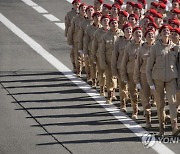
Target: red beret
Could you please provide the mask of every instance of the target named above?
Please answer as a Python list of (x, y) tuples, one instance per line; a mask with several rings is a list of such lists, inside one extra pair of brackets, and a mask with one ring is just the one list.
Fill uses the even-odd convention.
[(113, 7), (114, 7), (120, 10), (121, 8), (119, 4), (114, 3), (112, 6)]
[(146, 37), (146, 35), (150, 32), (156, 33), (155, 32), (153, 29), (149, 29), (145, 32), (144, 37)]
[(123, 0), (115, 0), (115, 2), (119, 3), (119, 5), (123, 5)]
[(157, 24), (154, 22), (150, 23), (147, 25), (147, 27), (152, 26), (156, 29), (157, 29)]
[(109, 15), (105, 15), (101, 17), (101, 21), (102, 20), (105, 18), (111, 19), (110, 18), (110, 16)]
[(81, 3), (79, 7), (80, 8), (84, 6), (88, 6), (84, 3)]
[(151, 5), (157, 8), (159, 5), (159, 3), (157, 2), (151, 2)]
[(94, 19), (94, 17), (99, 15), (100, 16), (103, 14), (100, 12), (94, 12), (92, 16)]
[(136, 20), (136, 22), (139, 18), (137, 14), (130, 14), (128, 18), (130, 17), (134, 17)]
[(116, 18), (111, 18), (109, 22), (109, 24), (114, 21), (118, 21), (118, 19)]
[(97, 0), (102, 4), (104, 1), (105, 0)]
[(162, 9), (165, 9), (166, 7), (167, 6), (163, 3), (159, 3), (159, 6), (158, 7)]
[(128, 15), (129, 15), (127, 11), (123, 10), (124, 11), (120, 11), (119, 14), (124, 15), (122, 16), (128, 17)]
[(72, 4), (76, 3), (80, 3), (82, 1), (80, 0), (73, 0)]
[(154, 18), (151, 16), (146, 16), (144, 17), (148, 19), (152, 22), (154, 22)]
[(161, 33), (163, 29), (168, 28), (170, 30), (173, 28), (169, 25), (162, 25), (159, 30), (159, 33)]
[(180, 28), (173, 28), (172, 27), (171, 32), (175, 32), (179, 34), (180, 36)]
[(165, 4), (167, 4), (167, 0), (159, 0), (159, 2), (161, 2)]
[(180, 14), (180, 9), (175, 9), (177, 8), (171, 10), (172, 13)]
[(133, 26), (129, 23), (125, 24), (124, 24), (122, 28), (123, 32), (124, 32), (124, 31), (127, 27), (131, 27)]
[(144, 7), (139, 3), (137, 3), (133, 6), (139, 9), (142, 9)]
[(94, 6), (90, 5), (86, 8), (86, 11), (91, 8), (94, 8)]
[(146, 0), (138, 0), (136, 1), (143, 3), (141, 4), (145, 5), (147, 4)]
[(180, 0), (172, 0), (172, 4), (174, 2), (180, 3)]
[(155, 16), (157, 12), (155, 9), (151, 9), (147, 11), (153, 16)]
[(135, 26), (137, 27), (133, 28), (133, 32), (132, 30), (133, 33), (138, 30), (141, 30), (142, 32), (142, 28), (139, 26)]
[(163, 15), (157, 12), (156, 13), (155, 15), (154, 13), (154, 17), (161, 18), (162, 20), (163, 16)]
[(135, 3), (131, 1), (129, 1), (125, 4), (128, 4), (132, 6), (133, 8), (135, 4)]
[(169, 19), (168, 22), (169, 24), (173, 24), (179, 26), (180, 26), (180, 21), (177, 19)]
[(103, 4), (103, 8), (104, 7), (110, 10), (112, 9), (112, 6), (108, 4)]

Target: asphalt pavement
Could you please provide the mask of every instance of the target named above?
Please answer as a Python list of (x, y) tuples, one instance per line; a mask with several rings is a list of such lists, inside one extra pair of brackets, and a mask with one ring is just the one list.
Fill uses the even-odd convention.
[[(70, 48), (67, 44), (64, 35), (63, 27), (60, 28), (57, 24), (63, 25), (65, 15), (71, 8), (71, 4), (65, 0), (23, 0), (0, 0), (0, 13), (4, 16), (0, 16), (0, 96), (0, 123), (1, 121), (0, 132), (1, 136), (0, 141), (0, 154), (67, 154), (71, 153), (76, 154), (97, 154), (144, 153), (148, 154), (153, 153), (164, 153), (163, 146), (172, 152), (179, 153), (180, 149), (179, 143), (167, 143), (159, 147), (159, 151), (152, 147), (148, 148), (141, 143), (141, 137), (134, 133), (132, 128), (134, 124), (131, 120), (127, 119), (127, 124), (120, 118), (116, 115), (122, 114), (118, 111), (114, 112), (110, 112), (111, 106), (103, 107), (97, 100), (92, 97), (92, 93), (96, 94), (95, 90), (89, 93), (81, 87), (88, 85), (82, 81), (78, 85), (79, 80), (74, 77), (72, 80), (67, 74), (71, 74), (72, 66), (70, 60)], [(152, 133), (158, 132), (158, 123), (156, 109), (153, 107), (153, 128), (146, 131)], [(136, 126), (141, 126), (136, 130), (144, 130), (145, 120), (141, 111)], [(54, 18), (47, 19), (44, 15), (50, 14), (60, 20), (49, 21)], [(39, 12), (34, 9), (40, 6), (46, 10), (46, 13)], [(171, 132), (169, 123), (166, 128), (166, 133), (168, 136)], [(17, 26), (17, 28), (3, 20), (5, 16), (11, 23)], [(127, 116), (130, 116), (132, 112), (130, 105), (128, 105), (128, 111)], [(41, 48), (50, 54), (41, 53), (37, 53)], [(117, 100), (114, 104), (116, 108), (119, 108), (119, 103)], [(84, 0), (88, 4), (92, 4), (92, 1)], [(22, 32), (16, 31), (18, 27)], [(58, 59), (52, 59), (51, 55)], [(108, 0), (104, 1), (113, 4)], [(5, 25), (5, 22), (11, 26)], [(41, 46), (36, 46), (36, 43)], [(34, 42), (29, 39), (30, 37)]]

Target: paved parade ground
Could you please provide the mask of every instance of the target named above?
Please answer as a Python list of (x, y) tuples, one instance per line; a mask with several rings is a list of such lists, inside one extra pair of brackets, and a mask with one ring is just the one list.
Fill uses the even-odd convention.
[[(85, 82), (84, 78), (78, 79), (72, 72), (72, 66), (70, 60), (70, 48), (67, 44), (64, 35), (64, 18), (66, 14), (71, 8), (70, 0), (0, 0), (0, 82), (0, 120), (1, 124), (0, 129), (0, 154), (121, 154), (125, 153), (142, 154), (150, 154), (161, 153), (166, 154), (180, 153), (180, 137), (171, 138), (171, 129), (170, 124), (166, 124), (166, 134), (165, 138), (146, 141), (143, 145), (142, 140), (144, 141), (143, 135), (149, 133), (154, 134), (158, 133), (158, 120), (155, 106), (152, 110), (152, 128), (145, 131), (145, 119), (143, 116), (142, 106), (140, 106), (141, 111), (138, 120), (135, 122), (130, 118), (132, 111), (129, 103), (127, 109), (127, 115), (119, 111), (119, 101), (114, 101), (112, 106), (105, 103), (105, 98), (99, 96), (99, 90), (91, 89), (89, 85)], [(92, 4), (93, 0), (82, 0), (88, 4)], [(106, 3), (113, 3), (109, 0), (105, 0)]]

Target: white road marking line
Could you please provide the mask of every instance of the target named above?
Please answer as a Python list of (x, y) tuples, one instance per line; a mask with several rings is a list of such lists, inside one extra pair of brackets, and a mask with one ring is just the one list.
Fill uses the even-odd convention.
[(65, 30), (65, 23), (54, 23), (63, 30)]
[[(141, 138), (145, 133), (149, 133), (145, 130), (139, 125), (134, 121), (128, 117), (125, 113), (121, 112), (116, 106), (112, 105), (108, 105), (106, 104), (106, 100), (105, 98), (100, 96), (100, 95), (96, 90), (91, 88), (86, 82), (79, 78), (77, 78), (78, 81), (82, 81), (80, 83), (78, 82), (74, 82), (74, 78), (76, 78), (72, 71), (63, 64), (56, 58), (47, 51), (39, 44), (26, 34), (9, 20), (3, 15), (0, 12), (0, 21), (8, 28), (25, 42), (34, 50), (46, 60), (59, 71), (61, 72), (69, 79), (80, 88), (80, 86), (84, 85), (89, 88), (85, 89), (83, 89), (89, 96), (93, 98), (94, 97), (94, 100), (98, 103), (114, 116), (119, 121), (123, 123), (126, 127), (136, 134), (136, 136), (140, 137)], [(175, 153), (163, 144), (156, 142), (156, 144), (152, 147), (151, 148), (155, 150), (158, 153), (163, 154), (167, 153), (169, 154), (173, 154)], [(96, 97), (93, 96), (95, 96), (96, 93)], [(73, 76), (73, 80), (72, 78)]]
[(40, 6), (33, 6), (32, 8), (34, 9), (39, 13), (44, 14), (42, 13), (47, 13), (49, 12)]
[(44, 18), (45, 17), (49, 20), (55, 22), (60, 21), (60, 19), (56, 18), (54, 15), (50, 14), (43, 14)]
[(23, 2), (30, 6), (36, 6), (38, 5), (31, 0), (22, 0)]

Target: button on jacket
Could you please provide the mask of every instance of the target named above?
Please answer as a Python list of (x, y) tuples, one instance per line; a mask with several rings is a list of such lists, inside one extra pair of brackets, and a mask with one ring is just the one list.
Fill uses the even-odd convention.
[(177, 66), (176, 67), (177, 61), (177, 55), (178, 51), (173, 48), (175, 45), (170, 40), (168, 45), (164, 45), (161, 40), (158, 40), (155, 45), (151, 48), (150, 55), (150, 56), (147, 63), (147, 69), (146, 71), (147, 75), (147, 79), (150, 86), (155, 84), (154, 83), (153, 80), (159, 80), (164, 82), (168, 82), (178, 77)]

